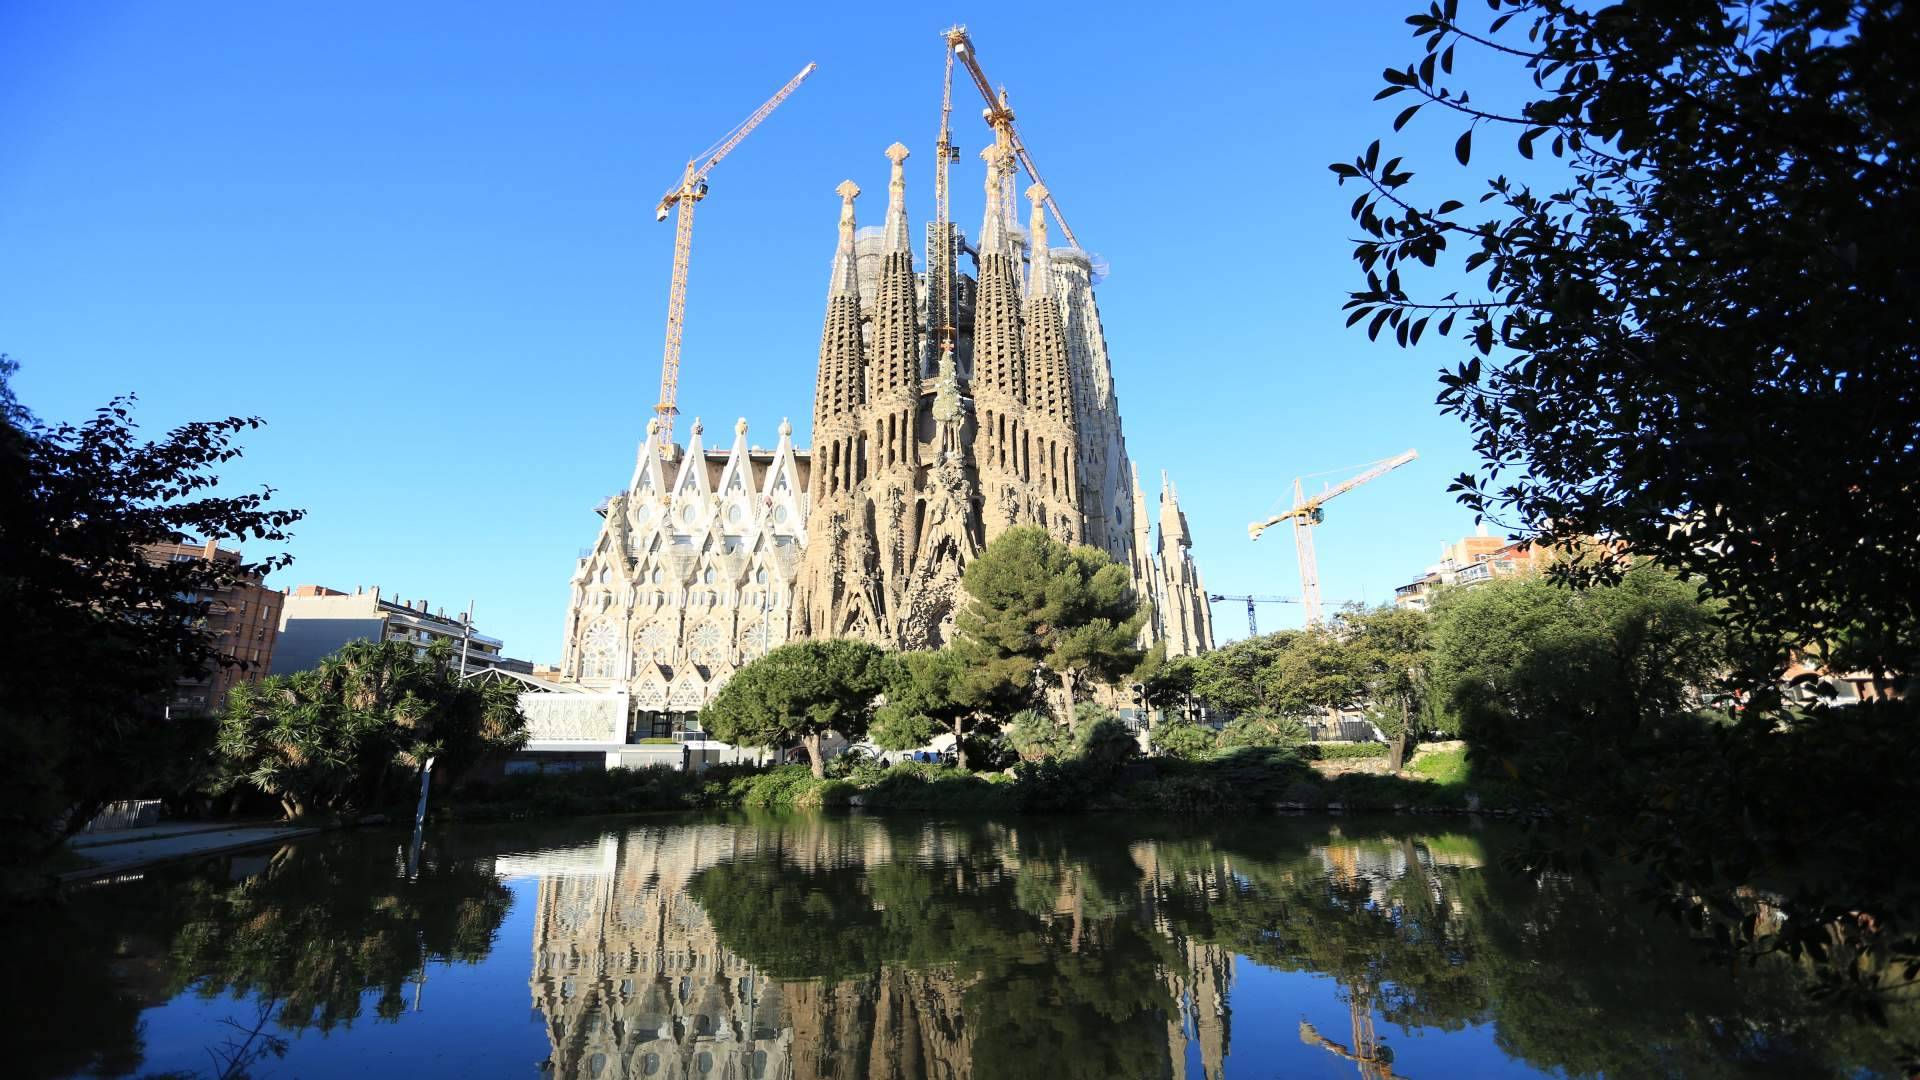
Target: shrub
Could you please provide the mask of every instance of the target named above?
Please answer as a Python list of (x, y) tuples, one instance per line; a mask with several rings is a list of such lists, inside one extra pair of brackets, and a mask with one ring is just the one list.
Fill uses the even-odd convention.
[(1055, 759), (1024, 761), (1015, 767), (1013, 804), (1022, 812), (1074, 812), (1084, 810), (1099, 792), (1107, 786), (1104, 777), (1097, 777), (1080, 761)]
[(1212, 752), (1217, 744), (1217, 733), (1211, 729), (1185, 721), (1165, 722), (1149, 730), (1149, 738), (1156, 752), (1165, 756), (1187, 760), (1200, 758)]
[(1075, 729), (1072, 751), (1074, 757), (1096, 771), (1110, 774), (1139, 755), (1138, 743), (1134, 734), (1127, 726), (1105, 709), (1084, 712)]
[(1020, 758), (1003, 735), (986, 736), (970, 732), (963, 739), (967, 761), (971, 770), (980, 773), (997, 773), (1011, 768)]
[(1015, 713), (1005, 728), (1005, 737), (1009, 745), (1022, 762), (1039, 762), (1064, 755), (1068, 751), (1071, 740), (1068, 733), (1048, 714), (1042, 711), (1029, 709)]
[(686, 809), (710, 804), (703, 791), (713, 778), (660, 766), (557, 773), (527, 773), (510, 775), (495, 781), (476, 781), (459, 790), (452, 803), (457, 816), (469, 819), (501, 819)]
[(867, 806), (906, 810), (970, 811), (1012, 810), (1017, 808), (1017, 798), (1001, 778), (977, 776), (952, 766), (902, 761), (865, 790)]
[(1365, 742), (1361, 743), (1326, 743), (1312, 744), (1305, 748), (1310, 758), (1328, 761), (1357, 760), (1387, 757), (1390, 748), (1384, 743)]
[(1220, 777), (1189, 773), (1167, 777), (1137, 786), (1133, 799), (1135, 803), (1149, 809), (1178, 814), (1213, 815), (1245, 811), (1251, 808), (1247, 797)]
[(714, 800), (716, 804), (752, 807), (799, 806), (799, 800), (815, 786), (828, 782), (813, 777), (809, 766), (785, 765), (762, 772), (708, 784), (708, 791), (718, 797)]
[(1226, 749), (1240, 747), (1291, 747), (1306, 744), (1311, 734), (1299, 718), (1261, 710), (1256, 710), (1229, 723), (1219, 734), (1217, 741), (1219, 748)]

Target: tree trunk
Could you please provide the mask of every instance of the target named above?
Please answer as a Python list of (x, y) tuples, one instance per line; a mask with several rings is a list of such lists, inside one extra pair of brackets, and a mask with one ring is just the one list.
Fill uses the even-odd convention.
[(1070, 669), (1059, 672), (1065, 700), (1065, 723), (1070, 729), (1075, 721), (1074, 673)]
[(1389, 757), (1389, 771), (1396, 774), (1404, 770), (1414, 742), (1414, 733), (1407, 700), (1403, 697), (1400, 702), (1402, 717), (1402, 726), (1392, 742)]
[(957, 767), (963, 772), (969, 772), (970, 770), (964, 743), (964, 720), (953, 722), (951, 727), (955, 738), (955, 751)]
[(809, 734), (802, 736), (802, 743), (808, 754), (812, 773), (816, 779), (824, 779), (824, 762), (821, 749), (821, 734)]

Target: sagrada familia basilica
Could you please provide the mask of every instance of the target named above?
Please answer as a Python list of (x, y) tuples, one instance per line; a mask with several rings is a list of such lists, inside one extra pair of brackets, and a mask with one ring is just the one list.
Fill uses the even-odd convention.
[[(1169, 654), (1193, 654), (1213, 644), (1208, 605), (1175, 489), (1162, 475), (1157, 503), (1158, 534), (1125, 440), (1088, 257), (1078, 249), (1048, 247), (1040, 185), (1027, 189), (1033, 215), (1023, 232), (1007, 200), (1014, 163), (1003, 145), (985, 151), (987, 208), (976, 244), (951, 226), (927, 225), (924, 270), (916, 272), (905, 203), (907, 148), (894, 144), (884, 225), (857, 229), (855, 184), (842, 183), (839, 233), (819, 351), (811, 450), (796, 448), (785, 420), (770, 451), (751, 446), (744, 418), (724, 446), (695, 421), (683, 448), (657, 420), (650, 423), (627, 489), (604, 502), (599, 536), (572, 576), (562, 676), (582, 686), (625, 690), (636, 716), (696, 712), (735, 669), (777, 645), (805, 637), (858, 637), (901, 649), (932, 648), (951, 639), (964, 566), (1012, 525), (1040, 525), (1065, 542), (1097, 546), (1130, 571), (1136, 592), (1152, 606), (1145, 643), (1164, 643)], [(971, 254), (973, 274), (958, 267)]]

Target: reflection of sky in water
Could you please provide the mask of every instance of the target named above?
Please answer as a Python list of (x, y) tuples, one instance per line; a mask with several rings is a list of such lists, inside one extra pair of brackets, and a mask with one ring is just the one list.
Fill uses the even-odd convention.
[[(418, 884), (398, 883), (392, 833), (335, 834), (295, 848), (266, 876), (230, 885), (268, 867), (256, 854), (76, 895), (73, 916), (105, 918), (148, 904), (167, 913), (111, 949), (74, 950), (74, 964), (105, 956), (116, 972), (149, 963), (138, 989), (149, 1003), (164, 997), (166, 962), (219, 966), (246, 948), (254, 927), (317, 926), (388, 945), (370, 980), (407, 972), (397, 1019), (378, 1017), (379, 990), (363, 992), (359, 1016), (330, 1030), (285, 1031), (287, 1058), (258, 1065), (260, 1076), (698, 1078), (1114, 1074), (1345, 1077), (1365, 1074), (1336, 1051), (1359, 1046), (1349, 991), (1365, 983), (1375, 1035), (1400, 1078), (1537, 1076), (1582, 1069), (1726, 1065), (1704, 1030), (1752, 1027), (1803, 1050), (1823, 1028), (1784, 981), (1752, 978), (1736, 992), (1645, 911), (1614, 899), (1506, 878), (1497, 868), (1499, 830), (1303, 819), (1149, 831), (1116, 819), (951, 823), (874, 819), (645, 819), (619, 829), (584, 823), (465, 829), (433, 841)], [(145, 1057), (135, 1074), (209, 1069), (208, 1051), (258, 1016), (253, 996), (188, 992), (141, 1011)], [(415, 928), (475, 962), (412, 959)], [(1780, 1075), (1841, 1075), (1847, 1067), (1816, 1052)], [(181, 949), (212, 926), (218, 949)], [(328, 918), (301, 922), (303, 902)]]
[[(542, 1016), (529, 1008), (526, 983), (528, 943), (532, 936), (537, 881), (522, 879), (507, 882), (515, 900), (496, 936), (496, 948), (479, 964), (435, 962), (428, 964), (418, 1011), (412, 1011), (415, 987), (406, 988), (409, 1011), (396, 1023), (379, 1022), (372, 1012), (377, 993), (366, 993), (364, 1014), (349, 1028), (292, 1038), (285, 1060), (264, 1062), (254, 1071), (259, 1077), (390, 1076), (408, 1072), (417, 1077), (535, 1075), (550, 1051)], [(144, 1014), (148, 1056), (139, 1073), (208, 1070), (207, 1050), (232, 1033), (220, 1024), (228, 1016), (251, 1026), (257, 1014), (252, 1001), (237, 1001), (225, 994), (209, 1002), (190, 992)]]

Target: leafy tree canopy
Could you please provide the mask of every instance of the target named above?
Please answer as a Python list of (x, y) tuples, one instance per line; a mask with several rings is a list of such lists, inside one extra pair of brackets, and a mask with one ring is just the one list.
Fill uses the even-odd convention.
[[(1920, 280), (1911, 267), (1920, 244), (1920, 159), (1917, 155), (1920, 23), (1912, 4), (1821, 0), (1588, 5), (1546, 0), (1491, 0), (1487, 21), (1462, 17), (1456, 0), (1444, 0), (1407, 18), (1423, 50), (1411, 64), (1387, 68), (1379, 96), (1401, 107), (1395, 131), (1422, 113), (1458, 125), (1457, 159), (1468, 164), (1475, 136), (1512, 138), (1533, 182), (1500, 175), (1479, 186), (1415, 194), (1412, 171), (1377, 142), (1333, 171), (1365, 188), (1353, 205), (1365, 286), (1351, 294), (1349, 322), (1415, 344), (1430, 325), (1471, 345), (1470, 359), (1442, 373), (1439, 404), (1473, 429), (1481, 467), (1454, 482), (1465, 504), (1555, 542), (1596, 534), (1699, 579), (1748, 639), (1743, 674), (1757, 687), (1771, 684), (1787, 647), (1817, 648), (1843, 634), (1866, 649), (1855, 661), (1889, 670), (1913, 663), (1920, 610)], [(1472, 56), (1462, 69), (1497, 84), (1500, 64), (1524, 71), (1532, 87), (1505, 101), (1453, 74), (1456, 50)], [(1612, 548), (1560, 568), (1574, 578), (1613, 578), (1621, 568)], [(1441, 266), (1460, 255), (1459, 269), (1486, 276), (1461, 292)]]
[(703, 728), (722, 741), (747, 747), (781, 747), (799, 743), (806, 748), (815, 777), (825, 777), (820, 738), (831, 731), (853, 742), (864, 736), (874, 715), (876, 699), (892, 680), (893, 663), (885, 653), (869, 643), (847, 639), (805, 640), (780, 646), (738, 670), (701, 713)]
[(404, 642), (352, 641), (312, 669), (235, 687), (219, 730), (218, 751), (227, 773), (219, 788), (250, 787), (278, 799), (289, 818), (313, 811), (375, 806), (433, 757), (439, 775), (456, 778), (487, 755), (508, 752), (526, 744), (526, 722), (513, 687), (461, 680), (450, 645), (439, 641), (422, 656)]
[(1145, 615), (1131, 589), (1127, 571), (1096, 547), (1063, 545), (1038, 526), (1020, 526), (999, 535), (967, 569), (962, 582), (971, 600), (958, 618), (958, 649), (977, 670), (982, 685), (1031, 688), (1036, 665), (1060, 678), (1070, 716), (1077, 682), (1087, 678), (1109, 683), (1136, 669), (1145, 655), (1136, 643)]
[(287, 564), (286, 555), (235, 563), (206, 560), (150, 562), (142, 548), (158, 543), (246, 540), (281, 542), (303, 512), (270, 507), (271, 491), (214, 495), (217, 467), (240, 456), (235, 437), (262, 424), (251, 416), (185, 424), (150, 442), (138, 437), (131, 396), (112, 400), (82, 424), (43, 424), (17, 402), (8, 384), (17, 364), (0, 355), (0, 607), (21, 630), (0, 653), (0, 724), (8, 733), (8, 751), (0, 768), (0, 866), (38, 858), (112, 799), (148, 794), (154, 779), (183, 749), (153, 750), (176, 742), (184, 727), (164, 714), (178, 681), (201, 677), (220, 661), (203, 621), (217, 591)]
[(1433, 607), (1430, 673), (1433, 696), (1453, 717), (1476, 755), (1508, 758), (1576, 734), (1582, 742), (1625, 739), (1653, 732), (1662, 722), (1690, 713), (1701, 687), (1709, 685), (1727, 657), (1724, 636), (1695, 586), (1656, 566), (1641, 563), (1625, 573), (1619, 584), (1573, 591), (1544, 578), (1516, 578), (1441, 593)]
[(1197, 759), (1205, 756), (1216, 747), (1216, 733), (1208, 728), (1187, 721), (1173, 721), (1159, 724), (1150, 731), (1150, 740), (1156, 751), (1168, 756), (1185, 759)]
[(1389, 606), (1367, 609), (1355, 606), (1341, 612), (1335, 619), (1333, 632), (1346, 656), (1346, 667), (1359, 684), (1362, 697), (1372, 705), (1371, 717), (1391, 739), (1389, 768), (1397, 772), (1407, 763), (1421, 730), (1436, 723), (1425, 714), (1428, 656), (1428, 617), (1422, 612)]
[(871, 733), (876, 744), (888, 750), (905, 750), (925, 746), (937, 733), (946, 732), (955, 735), (957, 762), (962, 769), (970, 768), (966, 744), (969, 736), (990, 735), (1000, 729), (1000, 718), (1013, 712), (1016, 702), (1011, 700), (1007, 684), (986, 684), (976, 679), (973, 665), (955, 649), (907, 652), (895, 656), (885, 702), (876, 712)]

